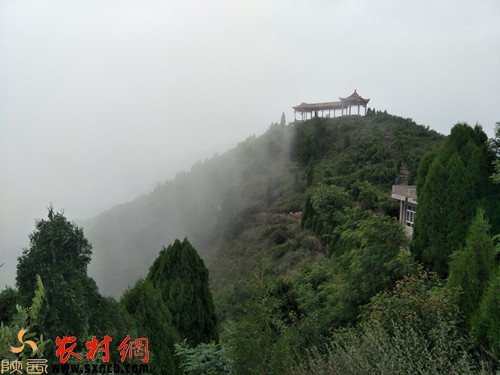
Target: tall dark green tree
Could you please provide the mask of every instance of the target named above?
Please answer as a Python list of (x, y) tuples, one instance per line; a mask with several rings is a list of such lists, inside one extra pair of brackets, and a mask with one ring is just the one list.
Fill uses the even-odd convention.
[(195, 346), (202, 342), (218, 341), (217, 320), (211, 292), (209, 286), (209, 273), (203, 261), (188, 240), (184, 239), (183, 241), (177, 240), (166, 248), (162, 248), (159, 255), (150, 268), (148, 278), (161, 292), (162, 297), (172, 316), (172, 323), (178, 332), (181, 340), (186, 340), (190, 345)]
[(285, 126), (286, 124), (286, 120), (285, 113), (283, 112), (281, 117), (280, 124), (281, 126)]
[(447, 276), (449, 258), (452, 252), (464, 245), (465, 241), (465, 236), (478, 207), (482, 206), (486, 208), (486, 213), (493, 225), (499, 224), (500, 217), (499, 213), (500, 201), (498, 197), (499, 189), (494, 185), (489, 177), (493, 171), (492, 163), (495, 157), (488, 144), (487, 137), (480, 126), (471, 127), (466, 124), (457, 124), (452, 130), (440, 152), (424, 158), (420, 169), (417, 184), (418, 204), (411, 250), (418, 260), (442, 277)]
[(477, 313), (472, 320), (472, 333), (478, 344), (482, 346), (496, 355), (496, 358), (500, 358), (500, 319), (498, 318), (500, 315), (500, 268), (499, 266), (487, 285)]
[(174, 343), (179, 341), (179, 337), (175, 329), (172, 324), (172, 317), (168, 308), (162, 298), (160, 290), (156, 289), (149, 279), (139, 279), (133, 287), (126, 290), (121, 299), (120, 302), (134, 320), (140, 337), (148, 337), (151, 349), (150, 371), (155, 374), (169, 375), (179, 373), (173, 356), (174, 350)]
[(91, 323), (91, 314), (92, 308), (87, 302), (90, 296), (98, 294), (97, 287), (93, 279), (87, 276), (87, 266), (91, 259), (92, 247), (90, 243), (84, 236), (83, 229), (68, 221), (61, 212), (55, 212), (51, 206), (48, 211), (48, 218), (36, 221), (36, 229), (30, 236), (30, 245), (18, 259), (17, 273), (16, 280), (21, 305), (28, 306), (34, 294), (36, 286), (36, 274), (41, 275), (46, 289), (46, 298), (38, 318), (38, 323), (45, 337), (53, 339), (57, 336), (70, 335), (81, 337)]
[[(121, 341), (132, 327), (125, 311), (118, 309), (116, 301), (101, 296), (94, 280), (87, 275), (87, 267), (91, 259), (92, 246), (85, 236), (82, 228), (67, 220), (62, 212), (57, 212), (51, 207), (48, 211), (48, 218), (36, 221), (36, 230), (30, 235), (30, 245), (18, 259), (16, 280), (20, 305), (29, 306), (37, 288), (36, 274), (41, 275), (46, 291), (45, 299), (38, 315), (37, 325), (41, 334), (54, 342), (56, 337), (75, 336), (79, 345), (76, 350), (85, 350), (82, 346), (93, 334), (101, 338), (105, 335), (111, 335), (114, 341)], [(55, 357), (55, 345), (48, 345), (47, 352), (49, 361)]]
[(137, 332), (135, 320), (130, 316), (125, 307), (112, 297), (106, 297), (96, 293), (92, 298), (86, 301), (92, 312), (89, 327), (88, 336), (80, 338), (80, 342), (86, 341), (87, 342), (91, 340), (92, 336), (102, 339), (106, 335), (112, 338), (110, 345), (110, 360), (116, 362), (121, 361), (121, 356), (118, 348), (124, 338), (129, 334), (131, 338), (144, 337), (150, 337)]
[(449, 287), (457, 287), (461, 289), (461, 293), (458, 297), (458, 304), (465, 316), (466, 321), (468, 324), (478, 308), (484, 290), (488, 282), (496, 268), (496, 255), (494, 248), (493, 241), (489, 233), (489, 225), (484, 216), (484, 209), (479, 209), (477, 214), (472, 223), (467, 236), (464, 248), (453, 253), (450, 263), (450, 271), (448, 282)]

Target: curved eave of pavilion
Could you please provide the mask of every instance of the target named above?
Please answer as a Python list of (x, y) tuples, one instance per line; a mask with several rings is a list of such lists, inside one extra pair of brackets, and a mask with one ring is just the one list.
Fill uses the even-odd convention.
[(370, 99), (368, 98), (369, 99), (361, 98), (361, 97), (357, 99), (341, 98), (340, 97), (341, 102), (342, 102), (348, 105), (365, 105), (369, 103)]
[(345, 98), (340, 98), (339, 96), (340, 101), (344, 103), (349, 104), (361, 105), (361, 104), (365, 105), (370, 101), (369, 97), (368, 99), (363, 98), (358, 94), (356, 90), (355, 89), (354, 93), (349, 96)]

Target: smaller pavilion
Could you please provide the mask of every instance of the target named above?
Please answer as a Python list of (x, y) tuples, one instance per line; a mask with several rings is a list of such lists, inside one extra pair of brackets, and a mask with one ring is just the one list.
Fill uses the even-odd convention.
[(370, 100), (361, 97), (355, 90), (353, 94), (345, 98), (340, 98), (339, 96), (340, 101), (320, 103), (302, 103), (294, 107), (293, 106), (294, 112), (295, 122), (297, 113), (301, 114), (301, 120), (306, 120), (316, 116), (326, 117), (330, 117), (333, 110), (333, 117), (336, 117), (336, 111), (341, 110), (341, 116), (346, 115), (351, 115), (351, 109), (353, 106), (357, 106), (357, 115), (360, 115), (360, 106), (364, 107), (364, 113), (366, 116), (367, 105)]

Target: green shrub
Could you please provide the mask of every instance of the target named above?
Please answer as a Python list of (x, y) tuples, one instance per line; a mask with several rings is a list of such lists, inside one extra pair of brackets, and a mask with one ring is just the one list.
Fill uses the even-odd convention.
[(223, 346), (213, 343), (199, 343), (195, 348), (190, 348), (185, 341), (181, 344), (175, 344), (175, 356), (179, 358), (180, 363), (179, 366), (185, 374), (194, 375), (231, 375), (234, 373), (233, 368), (233, 360), (228, 350)]

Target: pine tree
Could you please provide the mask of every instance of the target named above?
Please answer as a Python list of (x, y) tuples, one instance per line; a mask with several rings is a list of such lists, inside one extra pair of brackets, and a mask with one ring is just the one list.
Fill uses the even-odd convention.
[(186, 340), (192, 347), (202, 342), (218, 341), (217, 322), (212, 296), (209, 286), (209, 275), (203, 261), (188, 240), (183, 241), (177, 240), (167, 248), (163, 248), (151, 267), (148, 276), (154, 286), (160, 290), (164, 301), (172, 315), (172, 323), (178, 332), (182, 340)]

